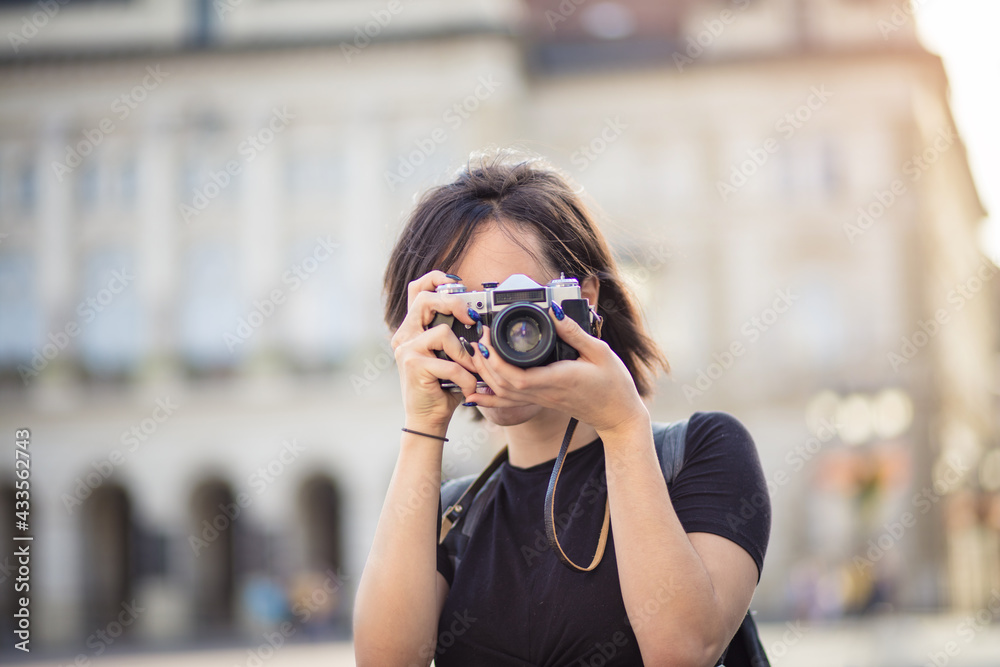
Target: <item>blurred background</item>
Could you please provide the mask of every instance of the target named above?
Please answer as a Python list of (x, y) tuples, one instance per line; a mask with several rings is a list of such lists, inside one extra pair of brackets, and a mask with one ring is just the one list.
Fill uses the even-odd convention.
[[(650, 407), (655, 420), (672, 420), (699, 410), (728, 410), (744, 422), (757, 441), (773, 504), (772, 540), (753, 605), (772, 664), (854, 665), (995, 664), (1000, 651), (1000, 279), (1000, 236), (985, 203), (998, 201), (996, 3), (888, 0), (287, 0), (35, 0), (0, 2), (0, 264), (0, 561), (3, 663), (44, 659), (53, 664), (350, 664), (350, 609), (395, 458), (402, 412), (379, 289), (387, 255), (416, 194), (447, 179), (478, 148), (515, 145), (544, 155), (579, 183), (590, 197), (673, 368)], [(15, 429), (31, 428), (31, 655), (14, 650)], [(443, 469), (448, 477), (479, 470), (502, 443), (500, 433), (457, 414)]]

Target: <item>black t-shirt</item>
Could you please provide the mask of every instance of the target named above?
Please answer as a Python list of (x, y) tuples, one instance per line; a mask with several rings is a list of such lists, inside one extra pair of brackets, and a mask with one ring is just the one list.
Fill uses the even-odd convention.
[[(627, 618), (619, 582), (612, 524), (603, 561), (591, 572), (576, 572), (563, 565), (547, 546), (543, 521), (543, 503), (553, 461), (520, 469), (505, 462), (500, 469), (496, 492), (485, 508), (456, 569), (447, 555), (459, 530), (454, 530), (439, 548), (438, 569), (451, 585), (438, 625), (437, 667), (487, 665), (499, 667), (605, 665), (642, 665), (642, 660), (632, 626), (642, 620)], [(693, 414), (687, 428), (683, 467), (668, 489), (674, 509), (686, 532), (706, 532), (723, 536), (747, 550), (761, 571), (770, 531), (770, 507), (766, 484), (753, 440), (741, 423), (729, 414), (715, 412)], [(567, 454), (559, 484), (555, 507), (560, 544), (575, 563), (590, 563), (599, 536), (607, 494), (603, 446), (599, 439)], [(657, 580), (654, 574), (649, 583), (651, 600), (656, 599)]]

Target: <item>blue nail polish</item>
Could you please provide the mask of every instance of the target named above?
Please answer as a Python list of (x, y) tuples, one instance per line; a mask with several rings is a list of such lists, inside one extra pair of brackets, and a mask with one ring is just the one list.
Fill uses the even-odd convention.
[(477, 339), (481, 339), (483, 335), (483, 326), (481, 322), (476, 322), (476, 329)]
[(446, 276), (447, 277), (456, 281), (461, 281), (461, 279), (459, 276), (452, 274), (445, 274)]
[(459, 340), (463, 346), (465, 350), (470, 357), (474, 356), (474, 352), (475, 348), (463, 337), (460, 337)]
[(553, 313), (557, 320), (564, 320), (565, 315), (561, 307), (553, 301), (550, 303)]
[(481, 322), (481, 318), (478, 312), (470, 307), (468, 310), (468, 315), (474, 322), (479, 323)]
[(478, 405), (474, 402), (465, 402), (461, 404), (463, 405), (462, 406), (470, 407)]
[(478, 343), (478, 345), (481, 355), (482, 353), (483, 358), (489, 358), (489, 351), (482, 343)]

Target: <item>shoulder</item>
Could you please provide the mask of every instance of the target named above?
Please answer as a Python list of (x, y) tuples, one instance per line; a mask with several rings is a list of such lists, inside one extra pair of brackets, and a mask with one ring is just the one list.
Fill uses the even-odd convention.
[(686, 434), (684, 460), (680, 475), (684, 477), (701, 477), (705, 475), (720, 475), (731, 478), (737, 477), (754, 484), (764, 479), (756, 444), (748, 429), (733, 415), (723, 412), (696, 412), (690, 417)]
[(684, 464), (673, 486), (669, 487), (676, 512), (686, 532), (708, 532), (724, 537), (743, 547), (754, 559), (760, 572), (769, 539), (771, 518), (770, 497), (755, 443), (748, 430), (736, 417), (724, 412), (697, 412), (690, 417), (685, 442)]
[(752, 444), (753, 440), (748, 430), (739, 419), (729, 413), (718, 411), (694, 412), (689, 419), (686, 442), (694, 444), (703, 441), (717, 441), (721, 439), (737, 439), (743, 441), (748, 441)]

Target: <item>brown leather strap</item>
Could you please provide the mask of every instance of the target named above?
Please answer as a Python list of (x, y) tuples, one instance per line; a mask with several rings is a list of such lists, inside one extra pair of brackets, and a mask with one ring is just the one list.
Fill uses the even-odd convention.
[(549, 545), (562, 563), (574, 570), (582, 572), (592, 571), (602, 560), (606, 546), (609, 529), (609, 505), (607, 499), (605, 503), (603, 522), (599, 539), (592, 561), (586, 568), (573, 562), (562, 549), (556, 533), (554, 510), (555, 494), (558, 481), (573, 433), (578, 422), (575, 418), (571, 418), (553, 468), (546, 494), (544, 522), (546, 534)]
[(452, 528), (462, 517), (474, 500), (476, 495), (490, 477), (508, 458), (508, 450), (506, 445), (493, 459), (486, 468), (452, 505), (445, 509), (442, 516), (439, 543), (443, 543), (445, 538)]
[[(561, 562), (572, 569), (582, 572), (592, 571), (602, 560), (606, 547), (609, 530), (610, 509), (606, 498), (603, 521), (597, 546), (591, 563), (586, 567), (578, 565), (571, 560), (561, 547), (556, 532), (554, 510), (555, 492), (571, 439), (578, 422), (575, 418), (571, 418), (553, 468), (546, 494), (544, 506), (544, 524), (548, 543)], [(451, 506), (445, 509), (442, 516), (439, 543), (443, 543), (446, 536), (464, 515), (474, 501), (476, 495), (491, 476), (508, 458), (508, 450), (505, 446), (476, 479)]]

